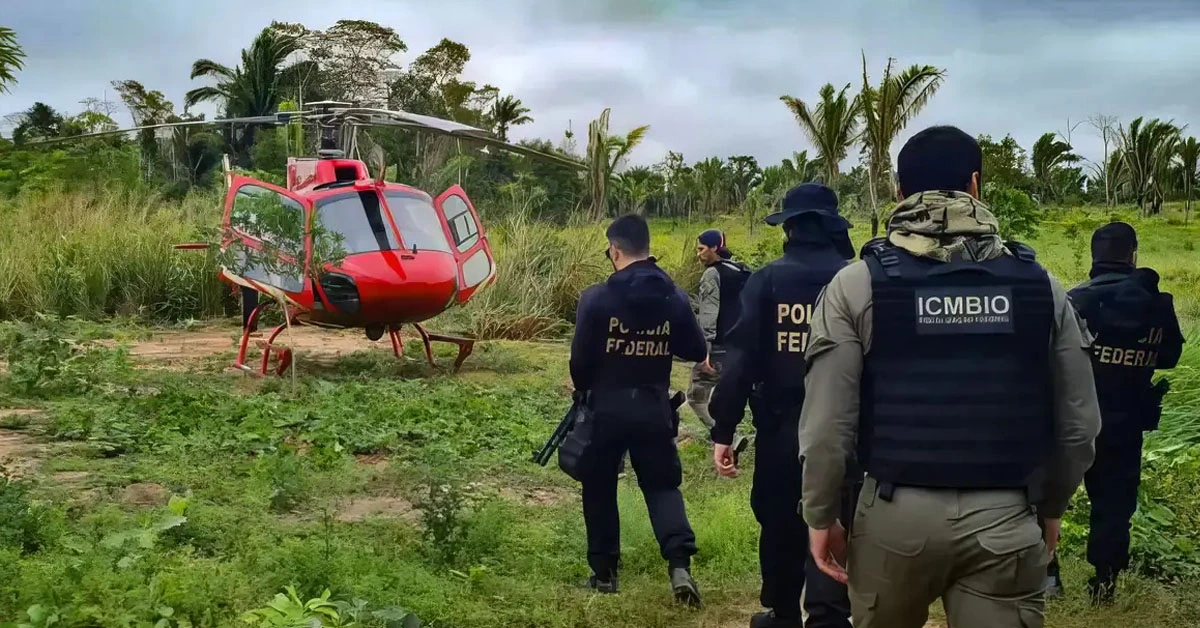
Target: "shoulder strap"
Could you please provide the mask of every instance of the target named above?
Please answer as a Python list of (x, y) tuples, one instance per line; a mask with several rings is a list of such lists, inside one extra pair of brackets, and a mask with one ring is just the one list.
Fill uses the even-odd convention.
[(749, 274), (752, 272), (743, 264), (730, 260), (719, 260), (717, 264), (725, 267), (739, 273)]
[(1005, 246), (1018, 260), (1029, 263), (1036, 261), (1036, 252), (1032, 247), (1014, 240), (1005, 241)]

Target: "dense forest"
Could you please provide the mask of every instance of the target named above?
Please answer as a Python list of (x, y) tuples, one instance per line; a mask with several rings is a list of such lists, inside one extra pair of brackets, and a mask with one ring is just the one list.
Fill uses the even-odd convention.
[[(504, 140), (536, 115), (514, 93), (463, 78), (472, 54), (466, 44), (445, 39), (401, 66), (396, 60), (410, 51), (398, 31), (373, 22), (343, 19), (323, 31), (285, 22), (269, 25), (244, 50), (233, 68), (208, 59), (195, 60), (190, 74), (195, 84), (178, 106), (160, 91), (128, 78), (111, 82), (120, 102), (87, 96), (77, 112), (59, 111), (41, 102), (5, 118), (12, 138), (0, 141), (0, 194), (12, 196), (26, 191), (111, 185), (151, 189), (173, 197), (217, 186), (222, 154), (229, 154), (236, 166), (267, 180), (282, 181), (287, 155), (311, 154), (315, 140), (298, 128), (188, 127), (38, 146), (37, 141), (118, 128), (114, 118), (124, 108), (137, 126), (204, 118), (190, 112), (199, 103), (212, 103), (223, 117), (259, 116), (302, 108), (307, 101), (334, 100), (437, 116), (487, 129)], [(588, 165), (584, 174), (510, 155), (480, 153), (459, 142), (384, 129), (372, 130), (366, 142), (380, 145), (388, 156), (390, 177), (433, 191), (460, 182), (492, 218), (514, 211), (560, 222), (576, 217), (595, 219), (625, 212), (688, 218), (744, 213), (752, 220), (773, 208), (788, 188), (801, 181), (823, 181), (836, 189), (850, 211), (868, 213), (876, 223), (880, 208), (897, 195), (890, 156), (895, 139), (947, 81), (946, 70), (928, 65), (901, 66), (892, 58), (875, 77), (864, 54), (861, 76), (839, 88), (827, 83), (814, 97), (782, 95), (780, 105), (788, 108), (811, 145), (778, 164), (761, 164), (751, 155), (711, 156), (693, 162), (674, 151), (652, 166), (629, 166), (629, 154), (647, 136), (649, 126), (614, 131), (605, 110), (578, 135), (570, 128), (558, 139), (523, 139), (520, 144), (576, 156)], [(1152, 215), (1169, 199), (1190, 201), (1196, 180), (1200, 143), (1171, 120), (1137, 118), (1128, 122), (1098, 114), (1069, 125), (1064, 133), (1046, 132), (1027, 151), (1010, 134), (998, 139), (983, 134), (985, 197), (1018, 236), (1034, 219), (1040, 205), (1133, 204)], [(17, 81), (23, 58), (15, 32), (0, 29), (0, 85)], [(1095, 163), (1075, 153), (1070, 138), (1091, 128), (1104, 142), (1104, 158)], [(849, 171), (843, 166), (858, 153)]]

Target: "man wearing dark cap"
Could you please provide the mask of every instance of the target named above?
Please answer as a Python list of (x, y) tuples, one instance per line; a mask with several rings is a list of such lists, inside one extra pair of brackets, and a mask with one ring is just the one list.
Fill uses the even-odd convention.
[(569, 364), (575, 390), (586, 397), (595, 420), (590, 451), (580, 466), (584, 517), (587, 533), (588, 561), (593, 573), (588, 584), (600, 593), (617, 593), (620, 558), (620, 526), (617, 499), (618, 468), (627, 451), (636, 473), (662, 557), (667, 561), (669, 580), (676, 601), (694, 606), (701, 604), (698, 589), (690, 574), (690, 559), (697, 552), (695, 536), (687, 518), (681, 493), (682, 467), (674, 441), (677, 427), (668, 391), (673, 356), (687, 361), (702, 362), (706, 353), (705, 340), (684, 293), (650, 255), (650, 231), (644, 219), (631, 215), (617, 218), (607, 230), (608, 248), (605, 253), (615, 271), (606, 281), (589, 287), (581, 294)]
[[(688, 404), (710, 431), (714, 423), (708, 407), (713, 388), (719, 379), (726, 352), (724, 343), (740, 312), (740, 294), (751, 272), (745, 265), (734, 260), (721, 231), (710, 228), (699, 235), (697, 242), (697, 258), (706, 267), (700, 280), (697, 302), (697, 319), (704, 332), (709, 349), (707, 359), (694, 365), (687, 395)], [(734, 450), (741, 450), (747, 442), (739, 437)]]
[[(1103, 424), (1096, 442), (1096, 460), (1083, 479), (1091, 504), (1087, 558), (1096, 570), (1087, 586), (1094, 603), (1109, 603), (1115, 595), (1117, 575), (1129, 566), (1130, 522), (1136, 508), (1140, 478), (1143, 432), (1157, 429), (1166, 382), (1152, 386), (1151, 379), (1156, 369), (1172, 369), (1177, 365), (1184, 343), (1170, 293), (1159, 291), (1159, 275), (1150, 268), (1136, 268), (1137, 240), (1134, 228), (1125, 222), (1114, 222), (1096, 229), (1091, 241), (1092, 265), (1089, 280), (1069, 292), (1070, 299), (1094, 336), (1091, 357)], [(1048, 589), (1061, 594), (1057, 560), (1050, 565)]]
[[(900, 199), (888, 222), (886, 238), (866, 247), (864, 260), (846, 266), (830, 282), (815, 308), (807, 351), (806, 396), (799, 428), (803, 457), (803, 512), (810, 529), (812, 554), (821, 570), (849, 585), (854, 628), (922, 628), (932, 602), (941, 598), (950, 628), (1042, 628), (1046, 569), (1057, 543), (1061, 517), (1092, 461), (1100, 418), (1087, 341), (1064, 289), (1037, 261), (1030, 247), (1000, 239), (997, 219), (978, 196), (983, 153), (975, 139), (957, 128), (936, 125), (909, 138), (896, 159)], [(848, 552), (841, 505), (846, 462), (854, 451), (867, 474), (856, 506)]]
[(850, 609), (845, 587), (817, 570), (808, 553), (808, 529), (800, 515), (801, 467), (797, 437), (800, 410), (804, 400), (804, 352), (807, 344), (813, 305), (825, 284), (855, 255), (848, 236), (849, 223), (839, 215), (836, 193), (821, 184), (802, 184), (790, 190), (783, 200), (782, 211), (766, 217), (769, 225), (781, 225), (786, 236), (782, 256), (751, 275), (742, 293), (740, 319), (726, 336), (729, 351), (724, 372), (713, 394), (710, 409), (716, 422), (710, 433), (714, 442), (714, 463), (721, 476), (732, 477), (737, 475), (737, 458), (731, 445), (748, 402), (756, 431), (756, 450), (751, 505), (760, 526), (761, 602), (768, 610), (752, 617), (751, 628), (800, 628), (802, 591), (809, 628), (849, 628)]

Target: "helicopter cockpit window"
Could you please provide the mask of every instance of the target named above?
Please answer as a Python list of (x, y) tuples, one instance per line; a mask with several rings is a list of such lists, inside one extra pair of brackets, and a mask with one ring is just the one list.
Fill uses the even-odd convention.
[(431, 202), (425, 197), (398, 191), (385, 191), (385, 200), (407, 248), (412, 248), (450, 253), (451, 249), (444, 232), (442, 224)]
[(304, 244), (304, 208), (291, 198), (266, 188), (253, 185), (244, 185), (236, 191), (231, 214), (231, 225), (245, 235), (260, 241), (272, 243), (284, 253), (297, 258), (303, 256)]
[(262, 244), (253, 246), (239, 240), (229, 246), (229, 266), (232, 273), (290, 292), (302, 291), (304, 274), (302, 264), (305, 254), (305, 213), (303, 207), (293, 199), (270, 189), (253, 185), (244, 185), (236, 191), (230, 218), (232, 227), (242, 234)]
[(316, 202), (317, 219), (322, 230), (317, 236), (327, 240), (324, 244), (337, 249), (342, 255), (400, 249), (399, 244), (395, 234), (388, 224), (382, 209), (379, 197), (374, 191), (364, 192), (354, 192), (332, 196)]
[(479, 230), (476, 221), (465, 200), (456, 195), (451, 195), (441, 204), (457, 247), (460, 252), (468, 250), (479, 240)]

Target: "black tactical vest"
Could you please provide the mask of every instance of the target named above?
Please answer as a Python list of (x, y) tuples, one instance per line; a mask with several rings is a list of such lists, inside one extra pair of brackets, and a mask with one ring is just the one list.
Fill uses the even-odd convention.
[[(1164, 330), (1158, 316), (1161, 297), (1138, 285), (1135, 277), (1125, 274), (1109, 274), (1098, 276), (1070, 292), (1072, 302), (1086, 322), (1088, 329), (1095, 337), (1092, 347), (1091, 360), (1101, 409), (1107, 421), (1117, 419), (1119, 414), (1143, 411), (1146, 407), (1153, 374), (1157, 363), (1159, 346), (1163, 340)], [(1122, 291), (1133, 292), (1144, 300), (1139, 306), (1118, 308), (1114, 302)]]
[(713, 344), (718, 346), (724, 344), (729, 331), (736, 322), (741, 310), (740, 301), (740, 295), (747, 279), (752, 272), (743, 264), (729, 260), (721, 260), (714, 265), (719, 277), (719, 306), (715, 336)]
[(919, 258), (893, 246), (877, 247), (866, 260), (872, 273), (873, 333), (869, 353), (864, 357), (858, 457), (868, 473), (882, 482), (900, 486), (955, 488), (1040, 488), (1044, 462), (1053, 438), (1053, 386), (1049, 349), (1055, 309), (1049, 278), (1028, 247), (1013, 245), (1013, 255), (977, 263), (965, 262), (944, 263)]
[(811, 316), (820, 292), (847, 262), (838, 252), (831, 248), (817, 248), (809, 249), (788, 247), (784, 257), (769, 264), (760, 271), (768, 275), (768, 303), (763, 308), (759, 328), (766, 335), (761, 345), (770, 349), (768, 354), (758, 358), (765, 360), (764, 385), (769, 395), (779, 391), (803, 391), (806, 368), (804, 356), (809, 341)]

